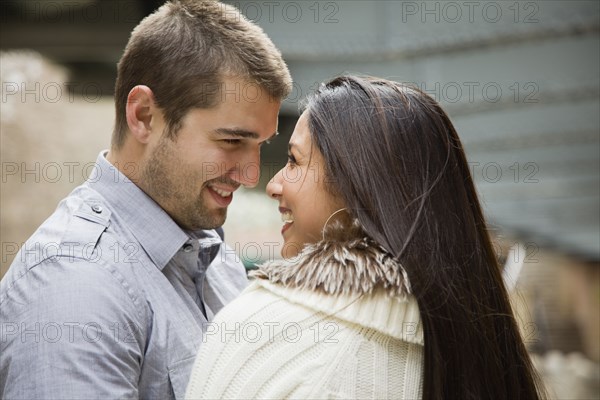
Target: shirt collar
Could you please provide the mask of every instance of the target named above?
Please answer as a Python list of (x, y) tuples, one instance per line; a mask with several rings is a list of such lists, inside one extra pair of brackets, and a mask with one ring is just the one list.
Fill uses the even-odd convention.
[(105, 198), (125, 222), (132, 233), (158, 268), (162, 270), (187, 241), (196, 239), (202, 243), (207, 240), (212, 244), (221, 244), (220, 237), (215, 230), (200, 230), (186, 233), (158, 204), (106, 159), (107, 150), (101, 152), (97, 158), (95, 166), (86, 183)]

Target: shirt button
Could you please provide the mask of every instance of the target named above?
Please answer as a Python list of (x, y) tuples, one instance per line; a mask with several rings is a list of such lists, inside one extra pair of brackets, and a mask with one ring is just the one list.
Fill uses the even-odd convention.
[(191, 252), (193, 249), (193, 245), (189, 243), (186, 243), (183, 247), (183, 251), (187, 253)]
[(93, 211), (98, 214), (102, 213), (103, 209), (101, 206), (97, 205), (94, 205), (91, 207), (92, 211)]

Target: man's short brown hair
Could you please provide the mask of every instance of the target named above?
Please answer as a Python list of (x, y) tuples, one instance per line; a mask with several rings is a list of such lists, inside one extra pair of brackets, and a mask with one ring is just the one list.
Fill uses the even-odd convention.
[(292, 85), (290, 73), (279, 51), (261, 28), (245, 18), (235, 7), (215, 1), (174, 0), (166, 3), (155, 12), (144, 19), (133, 31), (119, 64), (115, 89), (116, 122), (112, 140), (113, 149), (122, 148), (127, 130), (125, 110), (128, 94), (135, 85), (146, 85), (153, 91), (157, 104), (164, 112), (169, 134), (174, 135), (179, 129), (182, 119), (191, 108), (209, 108), (215, 105), (221, 92), (221, 85), (225, 76), (237, 77), (251, 84), (259, 85), (274, 100), (281, 100), (291, 93)]

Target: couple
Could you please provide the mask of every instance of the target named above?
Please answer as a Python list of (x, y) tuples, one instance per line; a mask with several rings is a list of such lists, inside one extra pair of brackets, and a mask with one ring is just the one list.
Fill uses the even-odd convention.
[(244, 269), (224, 241), (222, 226), (235, 189), (256, 184), (261, 147), (276, 134), (280, 103), (291, 91), (291, 76), (279, 52), (264, 33), (232, 7), (212, 1), (172, 1), (144, 20), (133, 32), (118, 67), (116, 87), (116, 123), (110, 151), (99, 154), (93, 175), (59, 204), (57, 210), (28, 240), (0, 284), (0, 314), (3, 327), (0, 348), (0, 394), (2, 398), (152, 398), (315, 398), (534, 399), (542, 393), (514, 320), (460, 141), (448, 117), (431, 98), (415, 89), (383, 79), (346, 76), (330, 80), (309, 98), (290, 141), (287, 165), (269, 182), (268, 195), (279, 202), (285, 243), (282, 260), (261, 265), (249, 286)]

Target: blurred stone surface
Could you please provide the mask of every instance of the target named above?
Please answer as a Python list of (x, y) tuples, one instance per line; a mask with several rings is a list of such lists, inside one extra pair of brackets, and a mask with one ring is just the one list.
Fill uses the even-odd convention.
[(2, 175), (0, 198), (0, 226), (1, 256), (0, 275), (2, 277), (12, 261), (17, 249), (52, 212), (60, 200), (87, 177), (98, 153), (109, 146), (114, 119), (113, 98), (101, 97), (93, 82), (87, 82), (82, 95), (75, 96), (69, 93), (69, 77), (67, 71), (31, 51), (0, 52), (0, 79), (2, 83), (2, 101), (0, 105), (0, 132)]
[(566, 354), (555, 350), (548, 352), (542, 356), (538, 355), (533, 356), (534, 363), (541, 374), (551, 399), (559, 399), (561, 400), (572, 399), (582, 400), (587, 399), (600, 399), (600, 369), (599, 364), (588, 359), (580, 353), (575, 352)]

